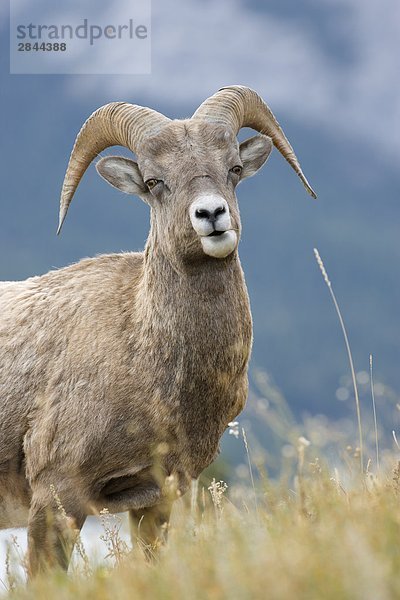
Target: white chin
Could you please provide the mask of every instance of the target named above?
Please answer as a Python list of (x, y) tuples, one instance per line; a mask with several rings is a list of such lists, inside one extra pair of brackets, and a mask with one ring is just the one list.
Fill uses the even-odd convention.
[(230, 230), (225, 232), (219, 236), (201, 236), (201, 242), (204, 253), (212, 257), (219, 258), (225, 258), (235, 250), (237, 243), (237, 236), (235, 231)]

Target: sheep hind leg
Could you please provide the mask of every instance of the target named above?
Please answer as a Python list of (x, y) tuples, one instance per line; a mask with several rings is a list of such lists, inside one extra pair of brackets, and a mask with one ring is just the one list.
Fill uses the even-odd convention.
[(166, 543), (168, 535), (168, 529), (172, 503), (166, 501), (153, 507), (131, 510), (129, 512), (130, 529), (132, 544), (138, 544), (141, 548), (147, 560), (152, 561), (156, 559), (160, 548)]
[(52, 506), (37, 506), (33, 503), (30, 513), (28, 527), (28, 574), (31, 579), (40, 573), (59, 568), (67, 571), (74, 546), (86, 517), (83, 513), (76, 511), (67, 514)]

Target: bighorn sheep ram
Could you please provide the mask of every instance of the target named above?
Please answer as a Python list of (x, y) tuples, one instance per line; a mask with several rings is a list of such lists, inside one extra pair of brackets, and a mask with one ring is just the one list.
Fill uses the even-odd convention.
[[(133, 537), (139, 534), (148, 549), (157, 545), (164, 535), (172, 503), (215, 457), (223, 431), (244, 407), (248, 386), (247, 370), (252, 341), (252, 324), (247, 291), (238, 255), (241, 226), (235, 188), (240, 181), (254, 174), (266, 161), (274, 144), (299, 176), (309, 193), (315, 196), (284, 133), (266, 103), (252, 90), (242, 86), (229, 86), (207, 99), (188, 120), (172, 120), (148, 108), (116, 101), (97, 109), (86, 121), (76, 139), (62, 188), (59, 231), (77, 187), (90, 162), (108, 147), (120, 144), (136, 154), (138, 162), (122, 157), (102, 157), (96, 169), (111, 185), (129, 194), (136, 194), (151, 207), (151, 228), (144, 252), (100, 256), (21, 282), (7, 282), (0, 285), (0, 528), (28, 526), (28, 554), (31, 575), (51, 565), (67, 568), (76, 533), (81, 528), (87, 515), (106, 507), (111, 512), (129, 511)], [(238, 144), (236, 136), (242, 127), (250, 127), (262, 134)], [(56, 506), (58, 497), (69, 518), (69, 528)]]

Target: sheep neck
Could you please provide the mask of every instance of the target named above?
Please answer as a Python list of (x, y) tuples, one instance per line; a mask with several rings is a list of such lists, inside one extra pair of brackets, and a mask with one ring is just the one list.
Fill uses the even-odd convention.
[[(153, 319), (154, 314), (164, 314), (168, 322), (184, 332), (189, 325), (189, 321), (203, 330), (206, 323), (213, 328), (215, 335), (224, 322), (223, 315), (230, 313), (230, 321), (238, 324), (250, 317), (248, 296), (243, 273), (237, 252), (228, 260), (212, 259), (190, 268), (178, 270), (164, 255), (160, 250), (148, 246), (145, 251), (144, 268), (141, 287), (142, 295), (147, 307), (151, 307), (151, 314)], [(191, 334), (194, 327), (189, 327)]]
[(233, 420), (243, 407), (247, 396), (247, 370), (252, 338), (252, 326), (248, 296), (240, 263), (237, 256), (225, 263), (225, 267), (216, 269), (205, 268), (189, 273), (178, 273), (160, 252), (146, 249), (143, 277), (138, 296), (140, 307), (140, 355), (148, 357), (147, 371), (153, 374), (157, 373), (157, 381), (161, 382), (162, 402), (166, 404), (173, 423), (177, 423), (181, 429), (175, 432), (176, 438), (185, 439), (186, 451), (180, 454), (188, 458), (187, 470), (194, 476), (213, 460), (221, 436), (229, 421)]

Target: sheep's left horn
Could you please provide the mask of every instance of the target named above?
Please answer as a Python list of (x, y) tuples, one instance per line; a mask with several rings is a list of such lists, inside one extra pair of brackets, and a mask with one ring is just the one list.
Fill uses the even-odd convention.
[(316, 194), (305, 177), (293, 149), (275, 117), (269, 107), (255, 91), (244, 86), (228, 86), (221, 89), (215, 94), (203, 102), (194, 114), (192, 118), (224, 123), (232, 128), (236, 135), (242, 127), (249, 127), (271, 138), (275, 146), (288, 162), (300, 178), (309, 194), (316, 199)]
[(171, 120), (150, 108), (119, 102), (113, 102), (98, 109), (90, 116), (82, 127), (77, 137), (71, 154), (62, 189), (60, 204), (59, 224), (57, 234), (59, 234), (73, 196), (83, 175), (93, 159), (101, 152), (110, 146), (119, 145), (126, 147), (135, 153), (144, 139), (148, 136), (156, 133)]

